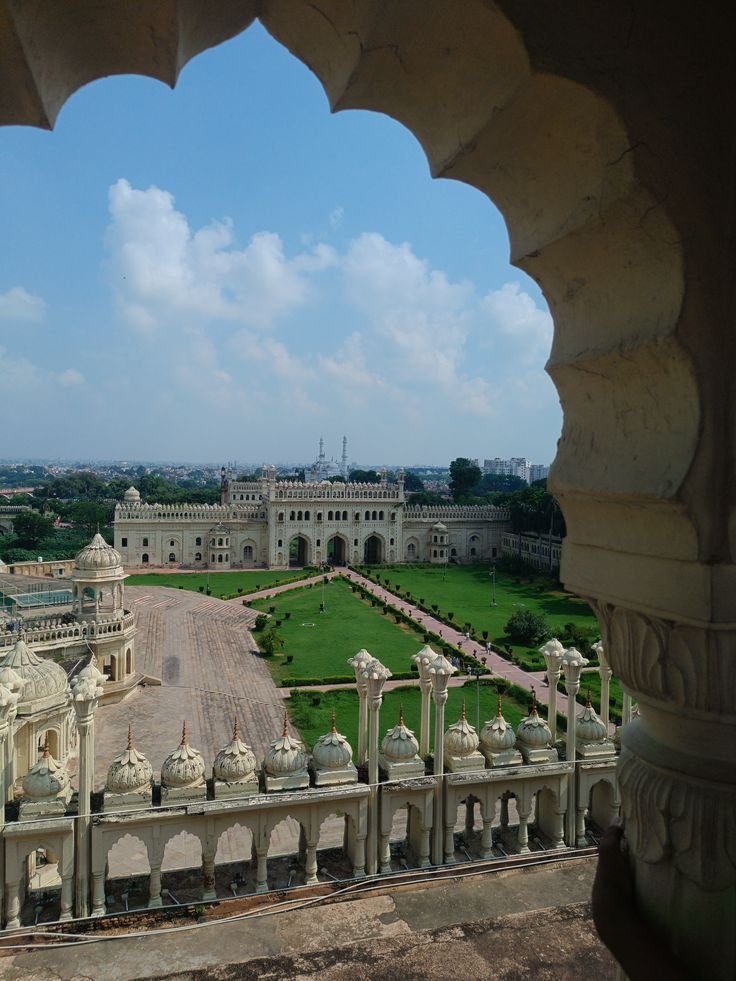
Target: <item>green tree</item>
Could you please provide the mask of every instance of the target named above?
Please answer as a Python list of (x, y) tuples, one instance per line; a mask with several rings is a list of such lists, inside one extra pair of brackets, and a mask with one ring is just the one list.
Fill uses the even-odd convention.
[(419, 492), (424, 491), (424, 482), (414, 473), (410, 471), (405, 473), (404, 480), (404, 486), (405, 492)]
[(482, 477), (482, 473), (478, 465), (468, 458), (457, 458), (450, 463), (450, 487), (453, 499), (457, 501), (469, 495), (480, 482)]
[(53, 519), (45, 516), (36, 511), (20, 512), (13, 519), (13, 525), (17, 547), (36, 549), (43, 540), (51, 535), (53, 531)]
[(504, 627), (504, 632), (513, 640), (525, 644), (532, 644), (541, 643), (549, 637), (550, 632), (546, 621), (543, 615), (529, 610), (520, 610), (512, 615)]

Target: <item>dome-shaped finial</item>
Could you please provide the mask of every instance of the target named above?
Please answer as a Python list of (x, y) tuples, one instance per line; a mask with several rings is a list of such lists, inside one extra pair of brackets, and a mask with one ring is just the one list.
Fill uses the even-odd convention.
[(182, 734), (181, 741), (180, 745), (184, 746), (188, 745), (188, 732), (187, 723), (184, 719), (182, 730)]
[(127, 750), (129, 751), (133, 748), (132, 731), (132, 727), (129, 722), (128, 730), (127, 745)]

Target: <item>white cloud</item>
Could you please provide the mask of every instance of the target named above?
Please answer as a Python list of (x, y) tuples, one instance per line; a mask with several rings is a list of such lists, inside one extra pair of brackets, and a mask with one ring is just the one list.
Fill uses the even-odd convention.
[(313, 377), (314, 372), (307, 364), (290, 354), (285, 345), (268, 336), (261, 335), (245, 330), (241, 330), (235, 334), (231, 341), (231, 348), (238, 357), (249, 364), (257, 363), (273, 372), (278, 378), (296, 382), (303, 382)]
[(341, 206), (337, 206), (329, 213), (329, 225), (334, 229), (338, 227), (342, 223), (344, 216), (344, 208)]
[(4, 320), (39, 323), (45, 319), (46, 306), (45, 302), (41, 297), (31, 294), (23, 286), (17, 286), (0, 295), (0, 320)]
[(310, 277), (336, 263), (334, 251), (324, 244), (289, 259), (278, 234), (264, 230), (253, 235), (246, 248), (238, 248), (230, 220), (214, 221), (199, 230), (192, 230), (185, 215), (176, 209), (172, 194), (153, 186), (144, 191), (135, 189), (122, 177), (109, 188), (109, 204), (111, 219), (108, 234), (113, 282), (122, 312), (131, 325), (147, 331), (162, 326), (200, 325), (216, 320), (234, 321), (260, 328), (270, 327), (280, 318), (308, 302), (311, 290)]
[(519, 282), (507, 282), (499, 289), (486, 295), (481, 303), (493, 327), (518, 344), (525, 362), (542, 364), (548, 357), (552, 341), (553, 323), (549, 312), (537, 306), (533, 298), (522, 290)]
[(77, 386), (84, 383), (84, 377), (77, 369), (69, 368), (57, 374), (56, 377), (57, 381), (62, 385), (68, 387)]
[(345, 388), (348, 392), (352, 392), (356, 389), (370, 389), (379, 390), (385, 388), (385, 383), (381, 377), (369, 369), (366, 358), (363, 339), (359, 333), (354, 332), (346, 340), (339, 350), (334, 354), (320, 356), (319, 363), (322, 370), (327, 376)]

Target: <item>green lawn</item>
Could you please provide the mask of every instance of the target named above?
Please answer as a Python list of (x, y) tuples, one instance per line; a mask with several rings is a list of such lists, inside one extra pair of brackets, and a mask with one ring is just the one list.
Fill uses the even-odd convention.
[(550, 590), (545, 580), (520, 580), (497, 570), (495, 590), (496, 607), (491, 606), (493, 588), (488, 566), (451, 566), (444, 568), (429, 566), (387, 566), (370, 570), (379, 575), (383, 584), (389, 579), (388, 587), (392, 592), (409, 590), (418, 601), (423, 598), (427, 607), (437, 604), (441, 614), (446, 615), (450, 610), (454, 615), (453, 623), (462, 629), (467, 621), (480, 638), (487, 629), (489, 638), (496, 647), (512, 646), (514, 658), (527, 670), (544, 669), (544, 662), (536, 648), (515, 644), (505, 635), (504, 626), (512, 615), (522, 609), (529, 609), (544, 616), (552, 632), (563, 640), (564, 624), (571, 622), (583, 628), (589, 628), (594, 640), (598, 635), (597, 620), (586, 602), (560, 590)]
[(209, 586), (212, 595), (219, 598), (223, 595), (237, 594), (240, 588), (243, 595), (280, 585), (286, 581), (292, 581), (315, 575), (317, 570), (304, 571), (295, 569), (278, 571), (261, 569), (210, 573), (205, 572), (189, 573), (148, 573), (131, 575), (126, 582), (126, 588), (130, 586), (163, 586), (198, 591), (202, 586), (203, 593)]
[[(336, 726), (339, 732), (346, 736), (355, 754), (357, 750), (358, 726), (358, 700), (356, 692), (344, 690), (318, 693), (301, 691), (293, 693), (287, 705), (292, 722), (298, 729), (302, 738), (311, 748), (319, 737), (329, 731), (332, 708), (336, 714)], [(403, 704), (406, 725), (419, 737), (420, 695), (418, 687), (407, 686), (385, 693), (380, 715), (380, 739), (398, 721), (399, 705)], [(476, 726), (477, 719), (476, 682), (468, 682), (461, 688), (449, 688), (445, 711), (445, 729), (460, 717), (462, 700), (466, 701), (466, 715), (471, 725)], [(495, 716), (497, 704), (495, 690), (491, 687), (480, 685), (480, 726)], [(503, 702), (503, 715), (514, 728), (527, 713), (527, 707), (505, 696)], [(431, 725), (434, 726), (434, 707), (431, 711)]]
[[(323, 586), (319, 585), (282, 593), (270, 599), (253, 601), (252, 608), (265, 611), (275, 606), (274, 619), (282, 621), (277, 629), (284, 642), (282, 646), (283, 655), (265, 659), (277, 683), (284, 678), (315, 679), (353, 674), (347, 660), (364, 647), (394, 672), (411, 671), (411, 658), (423, 644), (423, 631), (399, 624), (353, 592), (345, 579), (335, 578)], [(325, 612), (320, 614), (320, 605), (324, 594)], [(292, 663), (286, 664), (286, 656), (293, 656)]]

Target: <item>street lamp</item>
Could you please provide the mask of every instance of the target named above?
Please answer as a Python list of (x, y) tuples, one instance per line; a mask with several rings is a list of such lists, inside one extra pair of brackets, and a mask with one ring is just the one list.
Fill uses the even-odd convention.
[(492, 566), (489, 575), (492, 581), (492, 597), (491, 606), (496, 608), (496, 571), (495, 566)]

